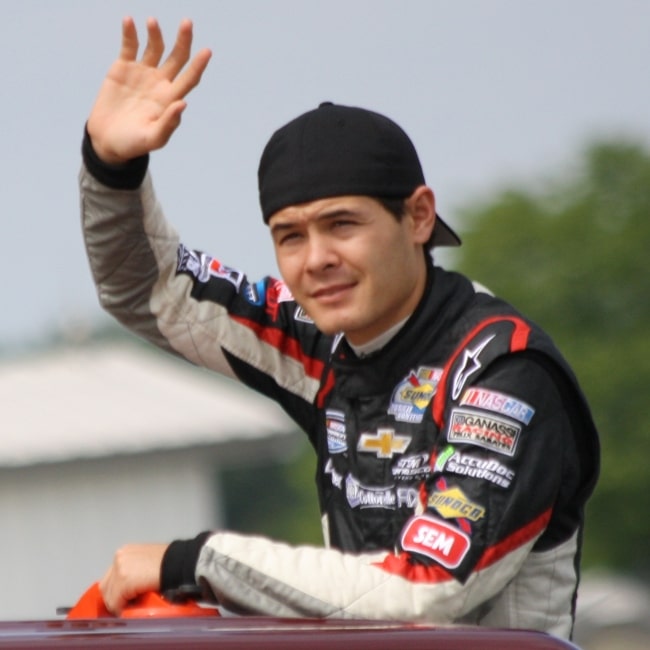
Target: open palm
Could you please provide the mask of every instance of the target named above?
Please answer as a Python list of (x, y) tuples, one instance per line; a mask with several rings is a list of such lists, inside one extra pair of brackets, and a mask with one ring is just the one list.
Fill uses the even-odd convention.
[(210, 50), (204, 48), (190, 61), (192, 38), (192, 24), (188, 19), (181, 22), (174, 47), (166, 59), (161, 63), (165, 45), (156, 19), (147, 20), (148, 39), (141, 60), (136, 59), (139, 46), (136, 28), (131, 18), (125, 18), (122, 27), (122, 45), (119, 57), (112, 65), (102, 85), (88, 121), (88, 130), (96, 153), (105, 162), (115, 164), (124, 162), (164, 146), (180, 122), (181, 115), (186, 106), (185, 97), (198, 84), (211, 56)]

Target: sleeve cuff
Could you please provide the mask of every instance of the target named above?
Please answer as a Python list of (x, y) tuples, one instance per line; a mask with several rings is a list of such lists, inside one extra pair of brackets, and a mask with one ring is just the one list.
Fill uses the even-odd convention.
[(207, 531), (201, 533), (191, 540), (177, 540), (172, 542), (165, 552), (161, 566), (161, 592), (185, 585), (196, 585), (195, 572), (198, 559), (201, 549), (211, 533)]
[(86, 127), (82, 144), (82, 156), (84, 164), (92, 176), (102, 184), (113, 189), (122, 190), (133, 190), (139, 188), (143, 181), (148, 168), (149, 158), (148, 154), (138, 157), (123, 164), (115, 165), (107, 164), (99, 158), (93, 147)]

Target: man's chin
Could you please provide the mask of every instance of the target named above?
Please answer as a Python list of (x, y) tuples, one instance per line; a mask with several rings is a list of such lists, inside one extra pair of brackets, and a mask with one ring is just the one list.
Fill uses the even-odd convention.
[(335, 318), (319, 315), (314, 316), (310, 314), (311, 317), (319, 331), (326, 335), (333, 336), (343, 331), (345, 327), (343, 319)]
[(329, 321), (324, 319), (313, 319), (316, 326), (322, 333), (329, 336), (333, 336), (337, 334), (342, 331), (341, 328), (336, 326)]

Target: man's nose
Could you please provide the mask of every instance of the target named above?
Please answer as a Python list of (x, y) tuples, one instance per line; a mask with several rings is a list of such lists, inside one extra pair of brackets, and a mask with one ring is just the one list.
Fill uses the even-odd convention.
[(329, 238), (321, 234), (314, 234), (309, 237), (307, 248), (307, 256), (306, 265), (309, 270), (318, 271), (335, 264), (338, 257)]

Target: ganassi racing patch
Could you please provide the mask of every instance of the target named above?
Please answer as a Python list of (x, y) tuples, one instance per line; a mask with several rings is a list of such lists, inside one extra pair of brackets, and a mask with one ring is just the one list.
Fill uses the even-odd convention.
[(509, 420), (470, 409), (457, 408), (452, 410), (447, 433), (447, 440), (451, 443), (463, 443), (475, 445), (493, 451), (510, 456), (514, 455), (521, 430), (521, 426)]
[(404, 550), (417, 553), (433, 559), (444, 567), (450, 569), (458, 567), (466, 555), (471, 545), (470, 538), (457, 528), (440, 519), (426, 515), (420, 515), (412, 518), (408, 521), (402, 533), (401, 546)]

